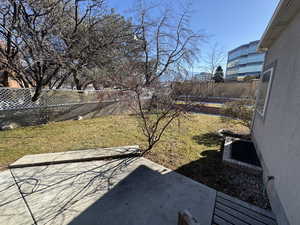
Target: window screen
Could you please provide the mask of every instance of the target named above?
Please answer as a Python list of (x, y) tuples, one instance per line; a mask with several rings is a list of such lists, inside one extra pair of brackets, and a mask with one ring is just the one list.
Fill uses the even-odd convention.
[(273, 68), (269, 69), (264, 72), (263, 72), (260, 84), (258, 93), (257, 100), (256, 110), (263, 116), (264, 116), (266, 109), (267, 104), (269, 96), (272, 79), (273, 72)]

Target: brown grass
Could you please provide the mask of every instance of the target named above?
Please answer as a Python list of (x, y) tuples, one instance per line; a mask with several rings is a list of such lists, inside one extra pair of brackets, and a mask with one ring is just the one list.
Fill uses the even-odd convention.
[[(53, 152), (59, 152), (71, 150), (86, 149), (101, 147), (106, 147), (130, 145), (145, 145), (145, 140), (138, 126), (138, 122), (134, 116), (128, 116), (123, 115), (119, 116), (109, 116), (98, 118), (79, 121), (67, 121), (54, 123), (50, 123), (45, 125), (20, 128), (13, 130), (0, 132), (0, 165), (6, 165), (27, 154), (33, 154)], [(200, 153), (205, 150), (212, 150), (218, 148), (218, 143), (214, 143), (209, 147), (203, 144), (198, 144), (192, 137), (212, 132), (225, 127), (235, 129), (246, 129), (238, 125), (230, 124), (221, 122), (220, 118), (216, 116), (204, 115), (191, 115), (187, 118), (174, 121), (166, 132), (161, 141), (153, 150), (148, 157), (157, 162), (172, 169), (176, 169), (182, 165), (198, 158)]]
[[(153, 161), (163, 165), (180, 173), (220, 191), (265, 208), (269, 207), (268, 201), (266, 197), (262, 192), (263, 187), (262, 178), (245, 174), (236, 169), (224, 166), (222, 162), (222, 154), (220, 151), (220, 138), (216, 135), (216, 131), (222, 128), (226, 128), (235, 131), (247, 132), (247, 128), (243, 127), (234, 121), (230, 123), (225, 123), (217, 116), (198, 114), (188, 114), (188, 118), (182, 118), (173, 122), (166, 132), (162, 139), (146, 157)], [(130, 145), (145, 145), (145, 140), (138, 126), (138, 122), (134, 116), (108, 116), (94, 119), (90, 119), (79, 121), (69, 121), (53, 123), (40, 126), (20, 128), (13, 130), (0, 132), (0, 164), (4, 166), (27, 154), (33, 154), (83, 149), (88, 149), (100, 147), (106, 147)]]

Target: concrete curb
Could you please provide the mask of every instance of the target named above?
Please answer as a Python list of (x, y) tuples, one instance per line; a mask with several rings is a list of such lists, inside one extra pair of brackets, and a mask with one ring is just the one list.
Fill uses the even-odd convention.
[[(22, 163), (22, 160), (24, 157), (9, 165), (8, 166), (7, 168), (11, 169), (18, 168), (33, 167), (38, 166), (44, 166), (60, 164), (68, 163), (87, 162), (100, 160), (119, 159), (138, 157), (142, 156), (142, 152), (140, 151), (138, 146), (123, 146), (125, 147), (107, 148), (103, 148), (103, 150), (110, 150), (117, 149), (115, 154), (94, 156), (88, 157), (78, 157), (67, 159), (58, 159), (52, 158), (52, 160), (47, 158), (43, 161), (39, 161), (35, 162), (33, 160), (29, 162)], [(74, 152), (79, 153), (79, 152), (86, 153), (85, 151), (90, 151), (91, 149), (87, 150), (83, 150), (69, 151), (66, 153), (70, 153)], [(124, 153), (121, 152), (117, 150), (121, 150), (119, 149), (125, 149)], [(37, 155), (29, 155), (32, 156), (38, 156), (43, 154), (36, 154)], [(95, 149), (95, 151), (101, 151), (101, 149)], [(130, 149), (129, 153), (128, 154), (128, 149)], [(43, 155), (47, 155), (49, 153), (47, 153)], [(50, 153), (49, 154), (53, 154), (54, 153)], [(17, 161), (21, 161), (20, 163)]]

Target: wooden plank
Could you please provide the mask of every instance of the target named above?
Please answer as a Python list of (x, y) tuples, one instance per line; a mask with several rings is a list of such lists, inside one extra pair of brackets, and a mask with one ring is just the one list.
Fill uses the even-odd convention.
[(213, 222), (214, 225), (233, 225), (233, 224), (228, 222), (222, 218), (216, 215), (214, 215)]
[(231, 208), (227, 206), (223, 205), (219, 203), (216, 204), (216, 209), (218, 209), (225, 212), (230, 215), (240, 219), (241, 220), (247, 222), (245, 223), (250, 223), (252, 225), (267, 225), (267, 224), (255, 219), (256, 218), (249, 217), (249, 216)]
[(235, 210), (239, 211), (239, 212), (249, 216), (250, 217), (255, 218), (260, 221), (266, 224), (271, 225), (277, 225), (276, 221), (272, 218), (267, 215), (264, 215), (260, 213), (255, 212), (257, 211), (250, 210), (247, 208), (241, 206), (225, 199), (219, 198), (216, 199), (216, 204), (222, 204)]
[(232, 223), (230, 224), (239, 225), (252, 225), (249, 223), (247, 223), (241, 220), (240, 219), (233, 216), (217, 208), (215, 208), (215, 215), (222, 218), (223, 220), (227, 220), (225, 221)]
[(233, 203), (241, 206), (248, 209), (258, 213), (269, 217), (274, 219), (275, 221), (275, 217), (274, 215), (271, 211), (260, 208), (245, 202), (238, 199), (225, 194), (220, 192), (217, 192), (217, 198), (220, 197), (229, 201), (233, 202)]

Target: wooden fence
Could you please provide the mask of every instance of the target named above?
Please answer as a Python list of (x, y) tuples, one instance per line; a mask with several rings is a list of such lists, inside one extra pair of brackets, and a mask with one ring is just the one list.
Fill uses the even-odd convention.
[(257, 92), (257, 88), (260, 80), (253, 80), (249, 82), (228, 82), (223, 83), (205, 82), (195, 82), (191, 81), (185, 82), (180, 82), (174, 83), (174, 89), (177, 95), (190, 96), (195, 96), (203, 98), (211, 97), (234, 98), (248, 98), (255, 99)]

